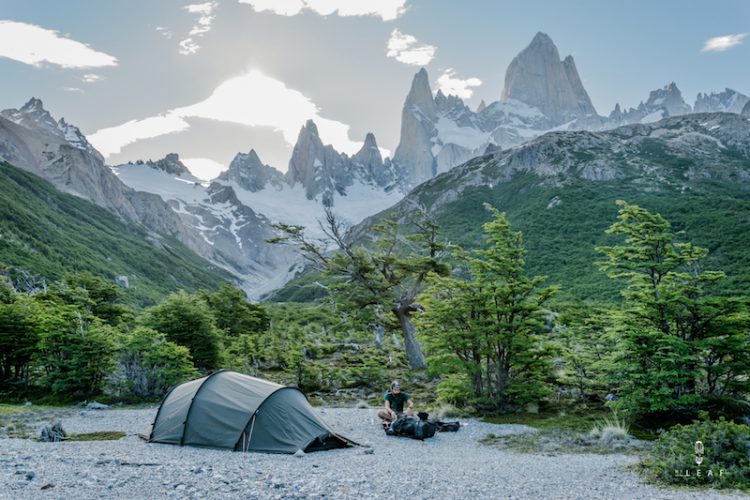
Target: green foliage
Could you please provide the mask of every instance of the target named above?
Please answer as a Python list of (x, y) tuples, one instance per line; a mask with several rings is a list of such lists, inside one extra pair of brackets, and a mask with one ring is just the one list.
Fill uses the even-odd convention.
[(99, 319), (82, 312), (73, 306), (46, 303), (39, 322), (39, 338), (36, 354), (36, 361), (43, 369), (43, 382), (57, 398), (71, 400), (99, 394), (103, 387), (106, 376), (112, 368), (113, 357), (115, 353), (117, 332), (111, 326), (103, 324)]
[(152, 400), (161, 398), (171, 386), (194, 377), (196, 373), (188, 348), (167, 341), (164, 334), (144, 327), (137, 327), (131, 334), (126, 335), (118, 356), (116, 368), (110, 376), (110, 384), (115, 395), (133, 400), (145, 399)]
[(618, 342), (611, 332), (612, 317), (611, 310), (597, 304), (577, 304), (564, 304), (555, 320), (555, 326), (552, 332), (552, 338), (561, 357), (556, 366), (556, 381), (561, 392), (572, 393), (583, 401), (600, 400), (615, 389), (616, 385), (610, 378), (612, 362)]
[(22, 294), (17, 294), (5, 286), (0, 303), (0, 382), (11, 380), (25, 380), (28, 376), (28, 369), (37, 346), (39, 334), (38, 320), (39, 314), (39, 308), (36, 302)]
[[(676, 485), (708, 486), (714, 488), (750, 488), (750, 453), (747, 448), (750, 441), (750, 427), (721, 419), (717, 421), (698, 421), (688, 425), (677, 425), (659, 436), (654, 445), (644, 458), (642, 465), (645, 471), (649, 476), (667, 484)], [(699, 466), (696, 462), (696, 444), (699, 440), (702, 444), (702, 460)]]
[(598, 264), (612, 279), (626, 279), (628, 287), (623, 290), (624, 303), (621, 311), (616, 312), (614, 330), (620, 342), (619, 355), (615, 360), (615, 376), (620, 382), (620, 392), (633, 412), (684, 411), (697, 408), (710, 396), (745, 397), (750, 391), (747, 375), (750, 370), (750, 347), (747, 342), (747, 333), (750, 328), (750, 317), (742, 300), (711, 295), (712, 286), (724, 278), (724, 272), (702, 271), (701, 262), (709, 251), (688, 243), (675, 242), (670, 225), (664, 218), (637, 206), (618, 202), (621, 207), (617, 222), (609, 228), (610, 233), (625, 236), (625, 244), (598, 248), (608, 259)]
[[(312, 241), (305, 236), (303, 227), (279, 224), (274, 227), (285, 235), (268, 241), (275, 243), (286, 243), (295, 245), (311, 263), (327, 277), (332, 300), (340, 310), (359, 317), (361, 321), (383, 326), (395, 320), (403, 332), (405, 348), (411, 368), (422, 369), (426, 366), (414, 329), (411, 317), (416, 307), (415, 300), (429, 278), (434, 275), (445, 275), (450, 270), (442, 260), (444, 246), (438, 239), (438, 226), (421, 211), (417, 211), (411, 223), (416, 230), (405, 237), (399, 233), (401, 225), (395, 217), (383, 221), (372, 229), (376, 238), (373, 248), (353, 244), (345, 236), (345, 228), (336, 218), (331, 210), (327, 209), (325, 231), (329, 241), (325, 242)], [(333, 243), (338, 249), (331, 254), (326, 251), (327, 243)]]
[(142, 321), (143, 325), (164, 334), (169, 341), (187, 347), (197, 368), (203, 371), (211, 371), (220, 367), (222, 348), (220, 334), (211, 310), (205, 300), (196, 295), (190, 295), (181, 290), (179, 293), (169, 295), (163, 302), (146, 310)]
[(85, 271), (111, 282), (116, 274), (128, 276), (131, 287), (125, 291), (124, 301), (131, 304), (146, 305), (155, 303), (168, 293), (182, 288), (190, 291), (202, 288), (215, 289), (229, 277), (228, 273), (209, 264), (172, 238), (160, 238), (157, 243), (151, 243), (152, 238), (144, 228), (82, 198), (60, 192), (49, 183), (34, 175), (0, 161), (0, 263), (8, 266), (8, 274), (21, 290), (26, 288), (29, 274), (43, 278), (30, 280), (51, 282), (62, 279), (67, 274)]
[(420, 299), (425, 311), (418, 315), (418, 327), (427, 344), (433, 369), (442, 373), (461, 373), (470, 378), (474, 395), (495, 407), (501, 407), (539, 400), (550, 391), (546, 380), (551, 372), (549, 348), (544, 341), (546, 311), (542, 307), (556, 291), (555, 287), (539, 288), (545, 277), (528, 278), (524, 273), (525, 253), (521, 232), (513, 232), (504, 214), (491, 208), (494, 219), (484, 225), (487, 247), (467, 255), (459, 250), (455, 252), (466, 267), (467, 279), (438, 278)]
[(247, 334), (256, 334), (268, 329), (270, 319), (268, 313), (264, 307), (249, 302), (243, 291), (227, 283), (221, 286), (216, 292), (203, 295), (215, 318), (217, 327), (223, 331), (228, 337), (237, 337)]
[[(683, 233), (692, 241), (711, 250), (704, 264), (709, 268), (724, 270), (728, 276), (722, 288), (724, 294), (741, 293), (750, 288), (750, 248), (746, 243), (750, 228), (750, 202), (746, 184), (718, 182), (700, 177), (700, 184), (688, 189), (657, 183), (647, 184), (638, 177), (596, 182), (569, 177), (559, 183), (530, 173), (514, 173), (512, 179), (489, 186), (466, 187), (454, 201), (433, 207), (434, 200), (444, 191), (455, 188), (456, 180), (450, 176), (439, 177), (417, 190), (418, 201), (425, 205), (440, 227), (443, 238), (467, 249), (478, 248), (482, 245), (482, 224), (491, 218), (482, 207), (486, 202), (503, 210), (514, 228), (524, 233), (529, 275), (548, 275), (550, 282), (564, 284), (556, 299), (609, 303), (619, 301), (618, 285), (597, 270), (593, 263), (597, 259), (596, 246), (613, 244), (615, 237), (604, 233), (617, 214), (616, 199), (623, 199), (661, 214), (673, 223), (675, 231)], [(490, 178), (503, 178), (508, 174), (490, 163), (486, 169)], [(374, 217), (375, 222), (388, 217), (390, 211)], [(648, 158), (658, 164), (663, 158)], [(550, 206), (551, 200), (561, 201), (555, 206)]]
[(438, 397), (438, 401), (461, 407), (465, 407), (470, 401), (474, 393), (470, 378), (464, 374), (460, 373), (452, 373), (443, 378), (438, 384), (436, 389)]

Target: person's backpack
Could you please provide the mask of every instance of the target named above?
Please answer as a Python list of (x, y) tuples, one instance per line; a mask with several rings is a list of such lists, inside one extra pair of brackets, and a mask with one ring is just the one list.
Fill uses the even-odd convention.
[(436, 432), (437, 427), (435, 422), (431, 421), (426, 418), (420, 418), (415, 425), (415, 431), (413, 436), (409, 436), (414, 439), (423, 440), (434, 436)]
[(437, 432), (457, 432), (460, 428), (460, 422), (456, 421), (454, 422), (450, 422), (434, 421), (436, 428)]
[(428, 414), (420, 412), (418, 418), (406, 416), (401, 417), (392, 422), (390, 426), (386, 429), (386, 434), (391, 435), (407, 437), (419, 440), (423, 440), (434, 436), (437, 429), (436, 423), (428, 419)]

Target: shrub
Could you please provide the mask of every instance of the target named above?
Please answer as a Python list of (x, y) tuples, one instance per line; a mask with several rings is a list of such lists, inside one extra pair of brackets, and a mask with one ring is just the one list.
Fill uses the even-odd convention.
[(100, 393), (107, 374), (111, 370), (113, 357), (116, 351), (116, 338), (119, 332), (95, 318), (82, 314), (73, 306), (48, 307), (40, 319), (40, 333), (36, 361), (44, 370), (44, 385), (49, 388), (56, 397), (63, 399), (85, 398)]
[(144, 321), (144, 325), (164, 334), (168, 340), (188, 348), (195, 364), (200, 370), (209, 371), (218, 368), (221, 362), (221, 340), (211, 311), (205, 301), (198, 296), (181, 293), (169, 295), (164, 302), (147, 310)]
[(167, 341), (163, 334), (147, 328), (139, 327), (126, 339), (120, 353), (115, 370), (110, 377), (110, 385), (113, 393), (122, 397), (137, 399), (153, 399), (162, 397), (171, 386), (190, 378), (196, 374), (189, 351), (186, 347)]
[(461, 407), (465, 406), (474, 394), (469, 378), (462, 374), (450, 374), (438, 384), (437, 389), (438, 399), (440, 402)]
[(629, 439), (629, 425), (615, 413), (611, 418), (605, 418), (593, 427), (589, 434), (589, 438), (596, 439), (601, 447), (608, 447), (619, 442), (626, 441)]
[[(750, 427), (721, 419), (717, 421), (697, 421), (689, 425), (677, 425), (659, 437), (651, 450), (644, 459), (642, 465), (647, 474), (660, 481), (671, 484), (680, 484), (696, 486), (709, 486), (717, 488), (750, 488)], [(702, 461), (697, 465), (697, 451), (700, 447), (697, 442), (702, 443)]]

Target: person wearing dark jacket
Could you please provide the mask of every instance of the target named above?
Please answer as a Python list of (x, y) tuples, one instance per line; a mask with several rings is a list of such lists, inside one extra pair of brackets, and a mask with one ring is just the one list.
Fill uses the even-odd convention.
[(414, 416), (413, 407), (413, 401), (406, 392), (401, 391), (399, 381), (394, 381), (391, 385), (391, 390), (384, 397), (384, 408), (378, 411), (378, 416), (382, 421), (384, 427), (387, 427), (391, 422), (404, 415), (410, 416)]

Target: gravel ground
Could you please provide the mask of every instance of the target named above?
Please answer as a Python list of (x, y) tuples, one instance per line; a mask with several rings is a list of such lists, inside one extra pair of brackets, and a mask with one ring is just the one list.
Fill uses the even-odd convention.
[(88, 498), (309, 498), (441, 498), (533, 498), (537, 499), (600, 498), (734, 498), (727, 494), (660, 489), (646, 483), (625, 467), (637, 461), (634, 456), (575, 454), (565, 455), (521, 454), (478, 444), (477, 440), (489, 433), (498, 435), (533, 431), (522, 425), (496, 425), (466, 419), (460, 432), (441, 434), (423, 442), (387, 436), (380, 430), (374, 409), (319, 409), (325, 419), (342, 434), (371, 448), (354, 448), (307, 454), (302, 457), (235, 452), (145, 443), (136, 434), (148, 434), (156, 409), (135, 410), (66, 411), (62, 422), (67, 432), (124, 431), (129, 435), (118, 441), (45, 443), (19, 439), (0, 439), (0, 498), (53, 498), (82, 500)]

